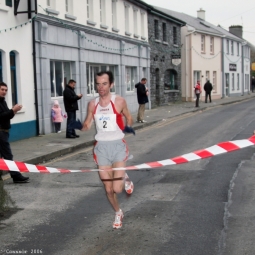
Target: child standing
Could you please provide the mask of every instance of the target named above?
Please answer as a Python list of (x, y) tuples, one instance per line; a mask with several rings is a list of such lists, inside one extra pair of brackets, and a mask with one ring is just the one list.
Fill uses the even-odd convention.
[(54, 100), (54, 102), (51, 112), (52, 120), (54, 124), (56, 133), (61, 133), (61, 122), (63, 122), (63, 117), (66, 118), (66, 115), (64, 114), (63, 113), (59, 105), (59, 104), (58, 100)]

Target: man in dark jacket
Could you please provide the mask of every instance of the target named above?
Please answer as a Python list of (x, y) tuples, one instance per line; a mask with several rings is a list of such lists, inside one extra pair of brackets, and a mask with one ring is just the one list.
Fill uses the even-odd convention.
[(75, 134), (75, 129), (72, 128), (70, 124), (72, 124), (73, 121), (76, 121), (76, 112), (78, 109), (78, 105), (77, 101), (81, 99), (83, 95), (81, 94), (76, 95), (75, 91), (74, 91), (76, 83), (76, 81), (71, 79), (63, 92), (63, 94), (65, 110), (67, 114), (67, 121), (66, 134), (66, 138), (77, 138), (80, 136)]
[(252, 92), (254, 92), (255, 86), (255, 77), (253, 75), (252, 77), (251, 84)]
[(139, 106), (137, 117), (137, 122), (141, 122), (142, 123), (147, 122), (144, 120), (145, 104), (148, 103), (148, 90), (145, 85), (147, 81), (147, 79), (142, 77), (141, 82), (140, 82), (135, 85), (135, 87), (137, 90), (137, 98)]
[(207, 103), (207, 99), (209, 95), (210, 104), (211, 102), (211, 92), (213, 88), (212, 84), (210, 82), (208, 78), (207, 81), (204, 85), (205, 95), (206, 93), (205, 98), (205, 103)]
[[(12, 107), (12, 109), (9, 109), (5, 100), (5, 96), (6, 96), (8, 90), (7, 86), (4, 82), (0, 82), (0, 156), (5, 159), (8, 160), (13, 160), (13, 157), (9, 142), (9, 131), (11, 127), (10, 121), (14, 116), (17, 112), (21, 110), (22, 106), (17, 104)], [(10, 171), (11, 178), (12, 178), (14, 183), (27, 183), (29, 179), (29, 177), (24, 177), (20, 172), (14, 171)]]

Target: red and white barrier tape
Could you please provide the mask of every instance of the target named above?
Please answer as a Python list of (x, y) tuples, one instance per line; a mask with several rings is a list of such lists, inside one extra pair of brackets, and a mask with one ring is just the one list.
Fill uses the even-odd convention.
[[(211, 157), (228, 152), (230, 152), (251, 146), (255, 144), (255, 136), (253, 136), (248, 139), (238, 140), (223, 142), (205, 149), (186, 154), (175, 158), (152, 162), (140, 164), (140, 165), (129, 166), (121, 168), (114, 168), (110, 170), (134, 170), (135, 170), (161, 167), (171, 165), (181, 164), (200, 159)], [(42, 173), (71, 173), (84, 172), (105, 171), (109, 171), (109, 170), (95, 169), (73, 170), (64, 169), (48, 167), (40, 165), (36, 165), (28, 164), (21, 162), (13, 161), (2, 159), (0, 159), (0, 170), (23, 172)]]

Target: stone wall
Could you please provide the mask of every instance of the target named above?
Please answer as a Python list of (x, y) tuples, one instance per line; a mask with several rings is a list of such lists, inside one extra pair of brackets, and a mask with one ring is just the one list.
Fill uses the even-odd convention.
[[(179, 24), (164, 18), (155, 14), (148, 14), (148, 25), (149, 43), (151, 48), (150, 57), (150, 86), (151, 104), (152, 108), (158, 106), (166, 105), (172, 102), (175, 102), (181, 100), (181, 64), (175, 65), (171, 62), (173, 58), (181, 59), (181, 27)], [(158, 36), (159, 37), (155, 38), (155, 20), (158, 20)], [(170, 86), (170, 73), (174, 74), (174, 85)], [(165, 37), (163, 42), (163, 23), (165, 23)], [(176, 30), (175, 39), (174, 43), (174, 34), (173, 36), (174, 26)]]

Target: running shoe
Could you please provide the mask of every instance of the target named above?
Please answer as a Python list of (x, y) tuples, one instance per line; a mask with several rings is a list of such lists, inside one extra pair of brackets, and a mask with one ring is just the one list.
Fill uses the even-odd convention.
[(132, 181), (131, 182), (126, 172), (125, 177), (125, 190), (127, 194), (132, 194), (134, 189), (134, 185)]
[(119, 212), (116, 212), (115, 215), (115, 221), (113, 223), (113, 227), (114, 229), (118, 229), (122, 227), (122, 220), (124, 216), (123, 212), (120, 208)]

